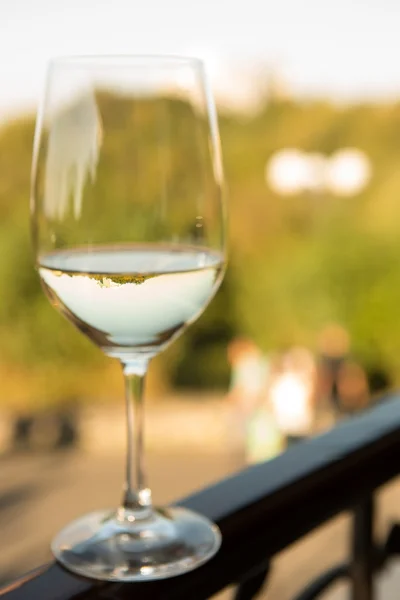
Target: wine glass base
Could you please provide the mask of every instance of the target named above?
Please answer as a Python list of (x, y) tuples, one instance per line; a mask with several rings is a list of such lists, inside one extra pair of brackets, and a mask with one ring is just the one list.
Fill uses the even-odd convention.
[(53, 554), (66, 568), (80, 575), (96, 579), (121, 582), (154, 580), (172, 577), (192, 570), (203, 564), (217, 552), (221, 543), (221, 535), (217, 526), (203, 516), (180, 507), (154, 510), (144, 518), (136, 519), (120, 518), (118, 511), (100, 511), (91, 513), (71, 523), (56, 536), (52, 543)]

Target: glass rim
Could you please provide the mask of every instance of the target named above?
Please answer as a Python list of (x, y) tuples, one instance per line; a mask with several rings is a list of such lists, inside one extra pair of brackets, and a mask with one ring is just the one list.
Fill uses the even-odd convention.
[(204, 63), (201, 58), (192, 56), (169, 54), (117, 54), (89, 54), (63, 55), (51, 57), (48, 62), (50, 67), (64, 66), (67, 67), (92, 67), (99, 68), (113, 66), (121, 67), (126, 66), (140, 66), (158, 68), (163, 66), (178, 67), (185, 67), (189, 66), (204, 69)]

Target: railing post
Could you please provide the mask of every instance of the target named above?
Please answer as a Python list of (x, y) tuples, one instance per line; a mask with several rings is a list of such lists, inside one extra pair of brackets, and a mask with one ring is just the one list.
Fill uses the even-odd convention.
[(367, 497), (355, 507), (353, 515), (352, 550), (352, 563), (351, 567), (352, 581), (352, 591), (351, 600), (373, 600), (374, 596), (374, 583), (373, 579), (375, 564), (375, 552), (373, 528), (374, 514), (374, 504), (373, 495)]

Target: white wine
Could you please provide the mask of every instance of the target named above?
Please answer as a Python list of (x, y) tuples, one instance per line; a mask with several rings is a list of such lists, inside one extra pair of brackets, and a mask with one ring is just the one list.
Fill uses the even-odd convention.
[(100, 247), (92, 251), (80, 249), (54, 252), (40, 257), (38, 270), (46, 292), (53, 304), (83, 332), (109, 355), (121, 358), (125, 355), (135, 351), (153, 354), (174, 337), (188, 324), (197, 318), (213, 296), (220, 282), (224, 265), (222, 255), (201, 248), (189, 247), (132, 246), (114, 248)]

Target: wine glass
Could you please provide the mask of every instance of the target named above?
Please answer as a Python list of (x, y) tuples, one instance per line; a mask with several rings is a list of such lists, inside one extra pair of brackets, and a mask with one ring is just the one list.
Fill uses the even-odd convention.
[(222, 166), (216, 112), (201, 61), (192, 58), (143, 56), (110, 57), (63, 57), (50, 62), (42, 107), (38, 114), (33, 155), (31, 213), (36, 265), (45, 293), (53, 305), (108, 356), (120, 360), (125, 378), (127, 423), (126, 478), (122, 502), (118, 508), (93, 512), (67, 525), (52, 541), (53, 554), (62, 564), (74, 572), (97, 579), (127, 581), (166, 578), (191, 570), (208, 560), (219, 548), (221, 538), (218, 528), (205, 517), (182, 508), (155, 508), (147, 484), (143, 459), (143, 388), (149, 361), (172, 342), (201, 314), (221, 283), (225, 262), (225, 215)]

